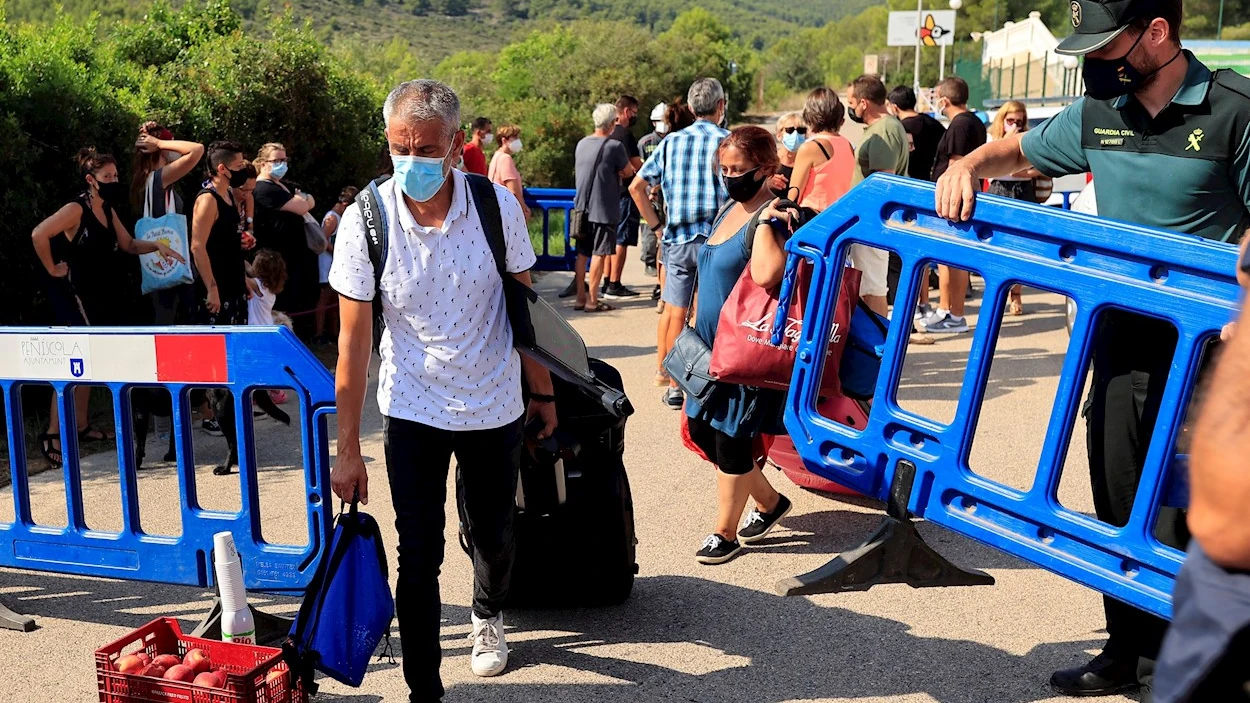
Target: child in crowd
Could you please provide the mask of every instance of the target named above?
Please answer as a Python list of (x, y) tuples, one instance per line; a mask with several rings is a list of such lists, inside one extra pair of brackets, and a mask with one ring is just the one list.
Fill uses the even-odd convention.
[(251, 295), (248, 302), (249, 325), (274, 325), (273, 309), (275, 300), (284, 288), (287, 280), (287, 270), (283, 258), (274, 250), (264, 249), (257, 253), (249, 267), (248, 285)]
[[(247, 281), (250, 294), (248, 301), (248, 325), (274, 325), (276, 314), (273, 309), (276, 298), (284, 289), (288, 275), (284, 260), (276, 251), (262, 248), (256, 255), (249, 267)], [(276, 404), (284, 404), (287, 399), (283, 390), (270, 390), (269, 394)]]

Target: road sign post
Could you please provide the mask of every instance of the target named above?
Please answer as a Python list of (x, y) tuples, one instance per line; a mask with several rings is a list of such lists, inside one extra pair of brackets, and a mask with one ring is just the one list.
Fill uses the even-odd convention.
[(921, 48), (926, 47), (944, 47), (954, 44), (956, 11), (950, 10), (924, 11), (922, 3), (918, 2), (917, 11), (913, 13), (909, 11), (890, 12), (887, 33), (887, 45), (900, 47), (911, 46), (915, 47), (913, 84), (918, 93), (920, 85), (919, 77)]

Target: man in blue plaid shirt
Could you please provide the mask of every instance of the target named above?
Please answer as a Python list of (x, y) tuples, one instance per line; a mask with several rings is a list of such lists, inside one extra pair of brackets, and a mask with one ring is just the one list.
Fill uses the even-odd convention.
[[(657, 336), (657, 383), (669, 386), (663, 400), (667, 406), (680, 410), (684, 399), (677, 385), (663, 373), (663, 360), (680, 332), (693, 296), (698, 253), (712, 232), (713, 220), (728, 196), (719, 174), (716, 152), (720, 142), (730, 133), (720, 126), (726, 114), (726, 95), (721, 83), (713, 78), (701, 78), (692, 83), (686, 100), (698, 120), (694, 124), (665, 138), (647, 160), (629, 189), (643, 219), (661, 239), (664, 272), (663, 309)], [(667, 211), (668, 222), (661, 221), (647, 194), (648, 187), (661, 186)]]

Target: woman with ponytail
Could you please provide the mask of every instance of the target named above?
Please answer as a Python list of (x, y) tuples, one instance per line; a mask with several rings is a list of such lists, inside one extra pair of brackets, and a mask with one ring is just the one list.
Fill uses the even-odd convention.
[[(158, 252), (167, 259), (185, 261), (179, 254), (160, 242), (140, 241), (133, 238), (116, 211), (127, 206), (128, 190), (121, 180), (114, 156), (99, 153), (92, 147), (79, 151), (76, 163), (85, 188), (81, 194), (38, 225), (32, 232), (33, 247), (48, 276), (47, 284), (56, 324), (61, 326), (116, 325), (128, 322), (127, 310), (119, 302), (119, 281), (125, 274), (115, 268), (114, 252), (120, 251), (133, 255)], [(42, 454), (55, 467), (62, 461), (57, 405), (53, 399), (48, 430), (40, 437)], [(81, 385), (75, 389), (76, 416), (79, 424), (77, 431), (80, 441), (111, 439), (106, 434), (88, 425), (87, 400), (89, 388)]]

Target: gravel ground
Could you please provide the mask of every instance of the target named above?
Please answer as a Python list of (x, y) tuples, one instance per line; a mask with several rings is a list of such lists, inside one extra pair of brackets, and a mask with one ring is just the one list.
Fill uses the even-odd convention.
[[(509, 612), (510, 669), (498, 679), (476, 680), (467, 669), (470, 563), (456, 547), (448, 547), (443, 576), (446, 701), (485, 703), (544, 701), (796, 703), (800, 701), (1023, 702), (1059, 700), (1045, 684), (1052, 670), (1081, 663), (1103, 642), (1101, 603), (1096, 593), (933, 525), (920, 525), (925, 537), (956, 564), (988, 570), (998, 581), (996, 586), (922, 590), (890, 585), (862, 593), (781, 599), (772, 590), (777, 579), (809, 570), (862, 540), (876, 525), (881, 507), (861, 499), (835, 499), (798, 489), (776, 471), (768, 475), (796, 506), (774, 537), (722, 567), (700, 567), (691, 556), (714, 523), (714, 473), (679, 444), (676, 414), (660, 405), (653, 377), (655, 313), (649, 299), (623, 302), (617, 312), (591, 316), (568, 310), (594, 355), (619, 367), (638, 413), (628, 422), (626, 459), (636, 504), (641, 572), (629, 602), (604, 610)], [(159, 615), (179, 617), (188, 631), (208, 609), (212, 594), (202, 589), (0, 569), (0, 600), (38, 620), (39, 629), (28, 635), (0, 630), (0, 700), (10, 703), (96, 700), (92, 650)], [(991, 479), (1022, 487), (1031, 482), (1067, 342), (1062, 319), (1062, 297), (1026, 291), (1026, 317), (1009, 319), (1004, 327), (970, 465)], [(304, 541), (298, 434), (267, 420), (257, 424), (264, 535), (272, 543)], [(951, 417), (970, 343), (968, 335), (913, 349), (900, 393), (904, 406), (939, 420)], [(157, 463), (140, 478), (143, 526), (150, 533), (179, 534), (177, 478), (171, 465)], [(83, 484), (88, 523), (95, 529), (118, 530), (121, 524), (115, 459), (106, 453), (87, 460)], [(225, 443), (196, 431), (197, 490), (205, 508), (238, 510), (238, 479), (211, 475)], [(364, 702), (407, 700), (400, 668), (385, 661), (376, 664), (360, 690), (326, 681), (319, 699)], [(372, 458), (373, 498), (368, 510), (377, 517), (393, 550), (393, 515), (381, 465), (380, 419), (372, 402), (368, 403), (363, 453)], [(34, 478), (31, 499), (37, 521), (51, 525), (66, 523), (61, 473), (48, 472)], [(1059, 499), (1073, 510), (1091, 511), (1082, 434), (1076, 433)], [(258, 597), (253, 602), (271, 612), (291, 613), (298, 605), (291, 599)], [(550, 297), (567, 283), (567, 274), (552, 274), (538, 284)], [(636, 262), (631, 262), (625, 280), (639, 290), (651, 288)], [(12, 496), (0, 490), (0, 521), (12, 519)], [(161, 442), (152, 437), (148, 455), (159, 459)]]

